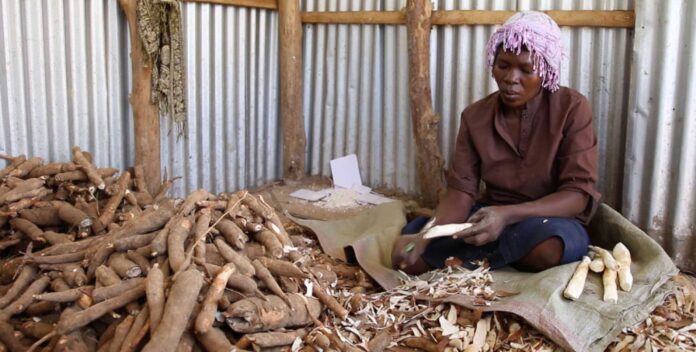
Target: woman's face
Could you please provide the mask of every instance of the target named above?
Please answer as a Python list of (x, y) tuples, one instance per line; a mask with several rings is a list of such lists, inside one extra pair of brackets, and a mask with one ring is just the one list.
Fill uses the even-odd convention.
[(502, 100), (505, 106), (512, 108), (517, 108), (522, 107), (539, 92), (542, 86), (542, 78), (533, 71), (533, 64), (531, 56), (527, 50), (521, 51), (519, 55), (498, 48), (498, 52), (492, 70), (494, 78), (497, 82)]

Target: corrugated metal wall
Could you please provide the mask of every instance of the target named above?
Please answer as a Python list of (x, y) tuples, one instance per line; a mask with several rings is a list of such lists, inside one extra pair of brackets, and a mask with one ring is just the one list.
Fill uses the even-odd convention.
[(278, 67), (277, 12), (258, 9), (206, 4), (184, 3), (183, 8), (183, 25), (185, 30), (187, 78), (188, 138), (177, 138), (176, 128), (166, 122), (162, 136), (162, 162), (169, 175), (183, 176), (183, 180), (174, 184), (174, 194), (181, 195), (198, 188), (205, 188), (213, 192), (239, 189), (263, 184), (280, 176), (280, 141), (278, 114)]
[[(304, 45), (305, 71), (305, 116), (308, 129), (308, 164), (312, 173), (330, 175), (328, 160), (351, 152), (358, 155), (364, 181), (372, 186), (381, 185), (399, 188), (408, 192), (416, 192), (415, 151), (409, 114), (406, 26), (350, 25), (306, 25)], [(601, 144), (600, 187), (608, 203), (619, 206), (623, 175), (624, 135), (628, 97), (626, 86), (632, 41), (631, 31), (624, 29), (586, 28), (566, 28), (562, 29), (569, 56), (563, 64), (562, 84), (576, 89), (588, 97), (593, 106), (596, 130)], [(486, 65), (484, 47), (495, 26), (435, 26), (431, 36), (431, 79), (434, 109), (442, 118), (440, 133), (441, 149), (448, 163), (452, 152), (459, 124), (459, 115), (464, 107), (498, 89)], [(533, 1), (524, 0), (468, 1), (440, 0), (435, 3), (435, 10), (545, 10), (632, 9), (632, 1), (624, 0), (600, 1)], [(369, 0), (356, 2), (316, 0), (305, 0), (303, 10), (311, 11), (398, 10), (405, 6), (406, 1)]]
[[(32, 0), (0, 0), (0, 149), (0, 153), (37, 155), (49, 160), (70, 160), (70, 147), (76, 144), (93, 153), (97, 165), (123, 168), (134, 164), (132, 120), (128, 97), (130, 90), (129, 38), (125, 18), (116, 1)], [(185, 3), (183, 7), (186, 46), (188, 121), (188, 138), (179, 138), (168, 120), (163, 120), (162, 159), (169, 175), (182, 176), (182, 180), (175, 183), (172, 193), (179, 196), (202, 186), (214, 192), (260, 185), (279, 176), (280, 147), (277, 116), (278, 84), (277, 13), (273, 11), (217, 5)]]
[(0, 0), (0, 152), (41, 156), (48, 160), (70, 160), (70, 146), (77, 145), (93, 152), (97, 165), (111, 165), (121, 168), (131, 163), (132, 125), (129, 119), (128, 91), (130, 75), (127, 30), (116, 1)]
[(640, 1), (636, 26), (636, 44), (633, 50), (630, 99), (628, 116), (623, 203), (623, 214), (644, 229), (664, 247), (680, 267), (696, 272), (696, 60), (696, 2), (688, 0), (657, 1)]
[[(364, 183), (372, 185), (383, 185), (411, 190), (415, 181), (413, 141), (408, 102), (408, 85), (404, 83), (408, 74), (406, 51), (406, 32), (404, 26), (350, 25), (304, 25), (304, 112), (308, 138), (308, 164), (310, 173), (329, 175), (329, 161), (336, 157), (352, 153), (357, 153)], [(321, 0), (308, 0), (303, 2), (303, 11), (334, 11), (393, 10), (397, 7), (383, 6), (382, 1), (376, 0), (357, 1)]]

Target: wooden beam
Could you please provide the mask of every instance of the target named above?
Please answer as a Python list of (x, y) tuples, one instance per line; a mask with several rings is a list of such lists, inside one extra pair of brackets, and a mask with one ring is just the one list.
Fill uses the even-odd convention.
[(474, 10), (451, 10), (449, 11), (434, 11), (432, 20), (434, 25), (496, 25), (504, 23), (507, 19), (516, 13), (515, 11), (496, 11)]
[(146, 59), (139, 35), (136, 16), (137, 0), (119, 0), (119, 4), (125, 13), (129, 28), (131, 46), (132, 82), (133, 86), (130, 96), (130, 102), (133, 109), (134, 119), (135, 159), (136, 165), (143, 165), (145, 180), (150, 194), (156, 194), (161, 182), (160, 135), (159, 107), (151, 102), (151, 77), (153, 65), (151, 60)]
[(635, 28), (635, 11), (631, 11), (564, 11), (555, 10), (545, 12), (554, 19), (560, 26), (583, 27), (603, 27), (626, 28)]
[(407, 35), (409, 70), (409, 92), (411, 116), (416, 147), (416, 166), (422, 204), (427, 207), (435, 207), (444, 188), (444, 164), (438, 144), (438, 126), (440, 118), (433, 112), (430, 82), (430, 38), (432, 5), (431, 0), (407, 0)]
[(299, 0), (280, 0), (279, 5), (279, 34), (280, 50), (279, 54), (280, 68), (280, 111), (282, 135), (283, 159), (283, 177), (296, 180), (302, 178), (305, 173), (305, 153), (306, 141), (303, 112), (303, 89), (302, 42), (302, 27)]
[(402, 11), (356, 11), (352, 12), (302, 12), (302, 22), (312, 24), (377, 24), (402, 25), (406, 23), (406, 14)]
[[(633, 28), (635, 24), (635, 15), (634, 11), (613, 10), (609, 11), (581, 10), (555, 10), (551, 11), (543, 11), (557, 22), (559, 26), (582, 27), (604, 27), (627, 28)], [(515, 11), (494, 11), (456, 10), (454, 11), (435, 11), (433, 14), (433, 24), (438, 25), (495, 25), (504, 23), (510, 17), (516, 13)]]
[(247, 7), (267, 9), (272, 9), (274, 10), (278, 8), (276, 0), (182, 0), (185, 2), (206, 3), (223, 5), (234, 6)]
[[(635, 13), (631, 10), (611, 10), (605, 11), (583, 10), (556, 10), (544, 12), (550, 15), (560, 26), (581, 27), (598, 27), (631, 28), (635, 27)], [(402, 25), (406, 23), (406, 14), (401, 11), (356, 11), (352, 12), (302, 12), (302, 23), (315, 24), (373, 24)], [(432, 25), (496, 25), (504, 23), (515, 11), (460, 10), (459, 10), (432, 11)]]

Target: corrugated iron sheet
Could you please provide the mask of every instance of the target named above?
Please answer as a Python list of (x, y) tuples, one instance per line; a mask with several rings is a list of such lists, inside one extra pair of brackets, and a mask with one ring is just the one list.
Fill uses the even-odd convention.
[(130, 69), (128, 61), (127, 29), (116, 1), (60, 1), (25, 0), (21, 1), (0, 1), (0, 101), (0, 152), (10, 154), (23, 154), (40, 156), (48, 160), (70, 160), (70, 146), (77, 145), (93, 152), (96, 165), (111, 165), (121, 168), (132, 162), (131, 153), (127, 153), (132, 128), (129, 119), (128, 92)]
[(696, 103), (694, 99), (696, 95), (696, 25), (696, 2), (672, 0), (658, 2), (642, 1), (638, 2), (635, 42), (633, 52), (627, 133), (623, 204), (623, 214), (644, 229), (667, 250), (681, 268), (696, 272)]
[[(406, 53), (405, 27), (389, 26), (332, 25), (304, 25), (304, 112), (308, 136), (308, 154), (307, 163), (311, 174), (329, 175), (329, 161), (336, 157), (352, 153), (357, 153), (364, 183), (413, 189), (415, 174), (412, 170), (415, 164), (408, 104), (408, 87), (404, 79), (408, 73)], [(394, 10), (398, 7), (383, 6), (381, 1), (364, 1), (308, 0), (303, 3), (303, 11), (314, 11)]]
[(178, 137), (176, 131), (169, 121), (163, 121), (162, 148), (162, 162), (169, 175), (182, 176), (182, 180), (174, 184), (173, 193), (179, 196), (198, 188), (204, 188), (214, 192), (233, 190), (260, 185), (280, 176), (280, 139), (278, 115), (278, 45), (277, 12), (259, 9), (195, 3), (184, 3), (183, 8), (183, 24), (185, 31), (185, 48), (187, 75), (188, 137)]
[[(373, 186), (382, 185), (412, 193), (417, 192), (414, 146), (409, 109), (406, 26), (352, 25), (306, 25), (304, 44), (305, 74), (305, 114), (308, 131), (308, 163), (311, 173), (329, 175), (329, 159), (356, 152), (363, 174), (363, 181)], [(569, 55), (563, 63), (562, 84), (576, 89), (588, 97), (593, 106), (595, 126), (600, 142), (600, 188), (609, 204), (618, 206), (623, 178), (624, 135), (628, 97), (627, 86), (632, 33), (626, 29), (582, 28), (563, 28), (564, 41)], [(440, 142), (444, 158), (449, 162), (459, 125), (459, 115), (464, 107), (498, 89), (486, 64), (484, 47), (495, 26), (435, 26), (431, 35), (431, 80), (434, 108), (441, 117)], [(435, 2), (435, 10), (596, 10), (632, 9), (632, 2), (624, 0), (600, 1), (466, 1), (443, 0)], [(305, 0), (303, 11), (400, 10), (407, 1), (386, 1), (374, 0), (357, 2)]]
[[(129, 104), (130, 80), (129, 36), (124, 16), (116, 1), (28, 0), (15, 1), (0, 1), (0, 136), (0, 153), (37, 155), (49, 160), (70, 160), (70, 146), (78, 145), (94, 154), (96, 164), (123, 168), (134, 164), (134, 146), (131, 109)], [(185, 3), (183, 7), (184, 26), (186, 31), (187, 99), (189, 110), (189, 129), (187, 138), (179, 138), (168, 120), (163, 120), (162, 160), (169, 176), (182, 176), (173, 188), (173, 194), (180, 196), (193, 189), (204, 187), (214, 192), (255, 186), (279, 177), (280, 146), (277, 116), (278, 71), (277, 13), (273, 11), (217, 5)]]

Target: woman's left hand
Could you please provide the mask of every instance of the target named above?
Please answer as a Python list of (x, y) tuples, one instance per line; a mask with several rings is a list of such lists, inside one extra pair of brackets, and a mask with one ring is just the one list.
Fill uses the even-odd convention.
[(499, 237), (503, 230), (508, 224), (508, 215), (503, 206), (491, 206), (482, 208), (468, 218), (468, 222), (473, 223), (473, 226), (454, 235), (453, 237), (462, 239), (466, 243), (476, 246), (480, 246), (494, 241)]

